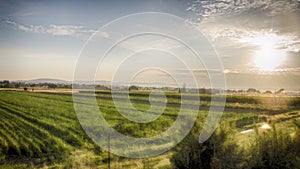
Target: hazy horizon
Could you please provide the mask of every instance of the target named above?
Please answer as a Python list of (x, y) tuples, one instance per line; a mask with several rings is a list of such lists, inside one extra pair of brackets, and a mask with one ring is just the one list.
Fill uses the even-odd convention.
[[(142, 87), (158, 87), (156, 88), (165, 87), (176, 88), (185, 86), (187, 88), (193, 89), (197, 88), (201, 89), (199, 88), (211, 89), (211, 87), (209, 86), (198, 86), (198, 87), (186, 85), (187, 84), (179, 84), (181, 85), (166, 83), (160, 82), (156, 82), (154, 81), (149, 83), (145, 82), (133, 82), (129, 83), (120, 81), (116, 81), (111, 84), (111, 81), (107, 80), (95, 80), (97, 86), (98, 85), (110, 86), (112, 85), (121, 86), (125, 86), (134, 85)], [(228, 88), (227, 86), (226, 90), (247, 90), (251, 88), (253, 88), (260, 91), (261, 92), (268, 91), (272, 91), (274, 92), (279, 90), (282, 89), (287, 92), (299, 92), (300, 88), (292, 88), (274, 87), (265, 87), (267, 88), (261, 87), (245, 86), (243, 87), (239, 87), (233, 88), (235, 87)], [(39, 84), (37, 83), (43, 83), (47, 82), (51, 83), (52, 79), (54, 81), (63, 81), (61, 82), (56, 82), (54, 83), (60, 84), (69, 83), (73, 83), (73, 80), (49, 78), (36, 78), (34, 79), (13, 79), (8, 81), (13, 82), (26, 82), (31, 83), (31, 81), (37, 81), (33, 83)], [(81, 80), (83, 81), (78, 81), (83, 83), (88, 82), (85, 84), (90, 84), (94, 82), (95, 81), (87, 81)], [(0, 79), (0, 81), (3, 81), (8, 79)], [(44, 82), (38, 82), (40, 81), (46, 81)], [(217, 89), (219, 88), (214, 88)]]

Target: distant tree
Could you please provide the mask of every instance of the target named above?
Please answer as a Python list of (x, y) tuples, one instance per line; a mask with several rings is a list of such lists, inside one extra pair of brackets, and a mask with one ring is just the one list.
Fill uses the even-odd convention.
[(239, 90), (236, 92), (240, 93), (244, 93), (246, 91), (242, 90)]
[(213, 94), (213, 89), (206, 89), (205, 93), (208, 94)]
[(199, 91), (200, 94), (205, 94), (206, 90), (205, 88), (200, 88)]
[(247, 93), (256, 93), (257, 90), (254, 88), (249, 88), (247, 91)]
[(263, 93), (265, 94), (272, 94), (272, 92), (268, 90)]
[(57, 87), (57, 85), (52, 83), (50, 83), (47, 85), (49, 89), (56, 89)]
[(285, 90), (283, 88), (279, 89), (279, 90), (274, 93), (276, 94), (280, 94)]
[(15, 88), (19, 88), (21, 85), (20, 81), (19, 83), (18, 81), (15, 85)]
[(236, 92), (238, 91), (229, 89), (225, 92), (230, 93), (238, 93)]
[(35, 88), (36, 84), (31, 84), (30, 87), (32, 87), (32, 93), (34, 90), (34, 86)]
[(181, 89), (180, 87), (178, 91), (180, 93), (185, 93), (186, 91), (186, 84), (184, 83)]
[(10, 86), (10, 82), (7, 80), (3, 80), (1, 83), (1, 87), (5, 88), (9, 88)]
[(24, 87), (24, 91), (27, 91), (29, 89), (26, 87)]
[(221, 92), (221, 90), (217, 89), (205, 89), (205, 93), (208, 94), (216, 94)]
[(63, 85), (63, 88), (71, 89), (72, 88), (71, 84), (67, 84)]
[(221, 90), (217, 89), (211, 89), (211, 94), (216, 94), (221, 92)]
[(129, 91), (134, 90), (138, 90), (139, 89), (138, 86), (133, 85), (129, 87)]
[(98, 90), (108, 90), (111, 89), (107, 86), (103, 85), (96, 85), (95, 89), (96, 88)]

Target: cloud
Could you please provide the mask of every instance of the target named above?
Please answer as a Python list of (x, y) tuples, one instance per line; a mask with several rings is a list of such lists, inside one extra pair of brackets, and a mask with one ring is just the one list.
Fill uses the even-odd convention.
[(226, 74), (231, 74), (229, 73), (233, 74), (236, 74), (241, 73), (237, 70), (231, 69), (224, 69), (223, 73)]
[(194, 73), (201, 74), (216, 73), (226, 73), (225, 70), (219, 69), (210, 69), (201, 68), (197, 69), (179, 69), (173, 70), (175, 73), (180, 74), (187, 74), (192, 72)]
[(231, 44), (236, 43), (241, 48), (248, 45), (255, 47), (260, 47), (267, 44), (273, 46), (274, 48), (288, 52), (293, 52), (297, 53), (300, 48), (300, 36), (290, 33), (282, 33), (278, 31), (272, 30), (250, 30), (246, 28), (240, 27), (236, 27), (228, 25), (224, 25), (216, 25), (211, 29), (205, 28), (205, 32), (209, 35), (213, 42), (218, 43), (223, 43), (225, 45), (230, 45), (230, 43), (225, 44), (222, 42), (227, 41), (225, 42), (231, 41)]
[(135, 52), (143, 49), (148, 49), (152, 48), (153, 49), (157, 49), (170, 50), (182, 47), (184, 46), (178, 42), (163, 36), (157, 35), (144, 35), (142, 36), (137, 36), (133, 38), (126, 39), (119, 44), (122, 48)]
[(209, 71), (209, 73), (223, 73), (226, 75), (235, 74), (233, 75), (241, 74), (245, 75), (260, 74), (264, 74), (262, 75), (269, 74), (275, 74), (273, 75), (279, 74), (279, 75), (283, 73), (290, 73), (294, 74), (299, 75), (300, 71), (300, 67), (290, 67), (288, 68), (281, 68), (275, 69), (270, 72), (268, 72), (262, 71), (256, 68), (239, 69), (225, 68), (224, 70), (212, 69), (180, 69), (172, 70), (177, 74), (184, 75), (192, 72), (196, 74), (207, 75)]
[(202, 32), (206, 34), (217, 48), (221, 56), (224, 55), (224, 51), (231, 51), (230, 54), (237, 53), (238, 50), (243, 50), (245, 47), (253, 51), (267, 43), (271, 43), (274, 48), (288, 52), (298, 53), (300, 49), (300, 32), (299, 27), (300, 25), (298, 21), (300, 18), (300, 0), (292, 0), (288, 1), (284, 0), (259, 0), (255, 1), (251, 0), (237, 0), (233, 1), (229, 0), (199, 0), (190, 4), (187, 10), (195, 14), (190, 20), (196, 24)]
[(240, 37), (239, 41), (243, 43), (250, 43), (248, 44), (259, 46), (266, 45), (266, 42), (268, 45), (272, 45), (275, 48), (285, 51), (292, 52), (298, 52), (298, 51), (300, 47), (300, 40), (298, 36), (292, 35), (285, 35), (278, 33), (278, 34), (271, 32), (251, 32), (251, 34), (245, 36), (245, 35)]
[[(90, 29), (83, 27), (85, 26), (63, 25), (56, 25), (54, 24), (45, 26), (43, 25), (27, 25), (19, 23), (16, 22), (8, 19), (0, 18), (0, 23), (13, 28), (14, 29), (19, 30), (25, 32), (32, 33), (49, 34), (59, 36), (68, 36), (79, 37), (85, 35), (90, 35), (95, 32), (98, 31), (94, 29)], [(108, 38), (109, 36), (110, 35), (106, 32), (99, 32), (98, 34), (104, 37), (104, 38)]]
[(109, 38), (110, 34), (107, 32), (97, 32), (97, 35), (105, 38)]
[(191, 12), (196, 15), (194, 19), (195, 21), (199, 21), (204, 20), (208, 18), (217, 16), (222, 15), (239, 14), (244, 13), (251, 14), (260, 13), (262, 12), (269, 16), (275, 16), (279, 14), (285, 13), (287, 11), (289, 12), (297, 10), (300, 6), (300, 0), (288, 0), (290, 1), (284, 0), (233, 0), (197, 0), (194, 2), (192, 2), (186, 10)]

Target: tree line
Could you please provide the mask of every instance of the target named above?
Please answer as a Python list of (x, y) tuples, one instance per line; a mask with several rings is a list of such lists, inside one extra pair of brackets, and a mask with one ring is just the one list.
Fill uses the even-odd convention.
[[(131, 91), (138, 90), (143, 90), (141, 91), (156, 89), (161, 89), (164, 91), (174, 91), (180, 93), (192, 93), (209, 94), (213, 94), (224, 93), (224, 91), (219, 89), (195, 88), (186, 88), (185, 84), (182, 88), (168, 87), (145, 87), (133, 85), (127, 87), (123, 86), (119, 87), (121, 91), (122, 90), (127, 90)], [(30, 88), (41, 87), (51, 89), (62, 88), (66, 89), (70, 89), (72, 88), (72, 84), (57, 83), (33, 83), (21, 82), (15, 81), (11, 82), (8, 80), (2, 80), (4, 81), (0, 81), (0, 88), (25, 88), (29, 89)], [(250, 88), (246, 90), (239, 89), (241, 90), (236, 90), (230, 89), (226, 90), (226, 93), (241, 93), (260, 94), (280, 94), (284, 92), (284, 89), (277, 89), (279, 90), (273, 92), (268, 90), (263, 92), (257, 89), (253, 88)], [(101, 85), (76, 84), (77, 88), (84, 87), (82, 88), (87, 88), (88, 85), (90, 88), (94, 88), (97, 90), (111, 90), (110, 86), (102, 85)]]
[(52, 89), (59, 88), (67, 88), (71, 89), (72, 87), (72, 85), (70, 84), (62, 84), (46, 83), (34, 83), (18, 82), (14, 82), (16, 81), (11, 82), (8, 80), (2, 80), (4, 81), (0, 81), (0, 88), (31, 88), (40, 87)]

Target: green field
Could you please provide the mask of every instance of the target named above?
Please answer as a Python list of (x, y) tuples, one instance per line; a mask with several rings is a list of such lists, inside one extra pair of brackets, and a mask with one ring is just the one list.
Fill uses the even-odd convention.
[[(107, 164), (107, 152), (92, 142), (90, 138), (85, 134), (78, 121), (74, 109), (72, 95), (71, 93), (46, 93), (15, 91), (0, 91), (0, 164), (0, 168), (81, 168), (105, 168)], [(260, 136), (261, 130), (260, 126), (265, 123), (270, 124), (271, 129), (265, 129), (273, 132), (272, 125), (276, 127), (278, 131), (284, 130), (285, 134), (292, 135), (299, 130), (300, 117), (299, 102), (299, 98), (270, 97), (254, 96), (227, 96), (225, 111), (222, 118), (222, 123), (236, 140), (237, 146), (244, 147), (243, 151), (254, 151), (246, 149), (255, 143), (256, 136)], [(181, 105), (180, 94), (176, 93), (166, 93), (167, 102), (167, 106), (162, 115), (155, 121), (145, 124), (140, 124), (129, 121), (119, 114), (112, 100), (111, 93), (107, 91), (97, 91), (96, 96), (99, 107), (105, 118), (111, 126), (125, 120), (125, 124), (117, 128), (118, 131), (129, 136), (140, 137), (151, 137), (163, 132), (171, 126), (176, 119)], [(112, 156), (111, 168), (173, 168), (172, 157), (178, 150), (179, 146), (162, 155), (147, 159), (132, 159), (116, 156)], [(199, 112), (196, 124), (193, 130), (200, 129), (198, 125), (202, 126), (205, 121), (210, 103), (211, 95), (190, 95), (186, 94), (191, 100), (195, 97), (199, 97)], [(145, 111), (150, 107), (149, 96), (149, 92), (139, 92), (135, 91), (130, 93), (130, 99), (136, 109), (141, 111)], [(122, 103), (125, 96), (121, 91), (116, 97), (118, 102)], [(241, 134), (242, 131), (253, 129), (255, 130), (249, 133)], [(158, 95), (153, 101), (159, 103), (160, 99)], [(83, 93), (83, 95), (89, 96), (91, 93)], [(298, 160), (300, 154), (297, 149)], [(241, 166), (246, 165), (241, 162)]]

